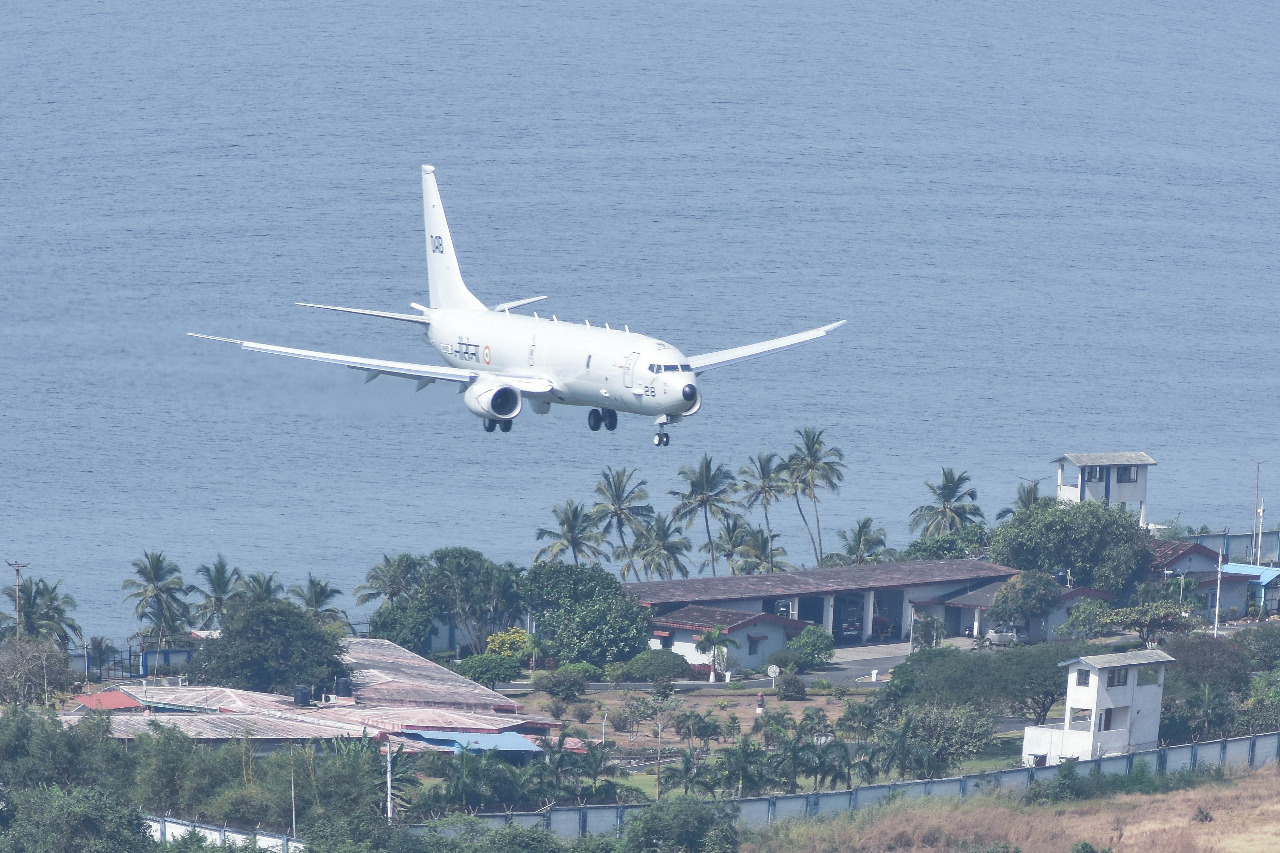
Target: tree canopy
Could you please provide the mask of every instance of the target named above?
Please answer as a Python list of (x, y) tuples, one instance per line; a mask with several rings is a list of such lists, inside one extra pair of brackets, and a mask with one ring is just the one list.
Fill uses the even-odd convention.
[(1148, 534), (1133, 515), (1118, 507), (1108, 507), (1096, 501), (1078, 502), (1041, 502), (1016, 512), (993, 532), (989, 553), (993, 562), (1025, 571), (1049, 574), (1069, 571), (1074, 587), (1089, 587), (1116, 594), (1132, 587), (1149, 567), (1152, 559)]

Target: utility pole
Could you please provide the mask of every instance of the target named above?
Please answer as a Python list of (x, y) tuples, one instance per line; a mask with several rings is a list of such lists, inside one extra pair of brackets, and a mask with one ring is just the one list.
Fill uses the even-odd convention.
[(295, 781), (294, 758), (294, 751), (291, 743), (290, 750), (291, 791), (292, 830), (292, 839), (297, 839), (296, 812), (296, 796)]
[(386, 783), (387, 811), (388, 825), (391, 825), (393, 821), (393, 803), (392, 780), (392, 749), (390, 740), (388, 736), (386, 743), (386, 754), (387, 758), (386, 769)]
[(1214, 606), (1214, 620), (1213, 635), (1216, 639), (1219, 635), (1219, 616), (1221, 609), (1220, 599), (1222, 575), (1222, 565), (1223, 555), (1221, 549), (1218, 555), (1217, 578), (1217, 583)]
[(22, 621), (21, 608), (21, 571), (30, 565), (11, 561), (6, 562), (15, 572), (14, 598), (15, 602), (15, 625), (16, 639), (21, 640)]
[(1252, 535), (1255, 565), (1259, 565), (1259, 555), (1261, 544), (1261, 533), (1259, 528), (1260, 518), (1260, 471), (1261, 461), (1256, 461), (1255, 502), (1255, 511), (1252, 531), (1254, 535)]

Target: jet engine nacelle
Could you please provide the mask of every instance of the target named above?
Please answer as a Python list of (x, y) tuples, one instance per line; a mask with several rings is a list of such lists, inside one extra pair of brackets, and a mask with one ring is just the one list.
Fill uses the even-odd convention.
[(510, 420), (518, 415), (522, 407), (522, 396), (519, 389), (499, 381), (480, 378), (471, 384), (464, 393), (464, 404), (474, 414), (483, 418), (498, 420)]

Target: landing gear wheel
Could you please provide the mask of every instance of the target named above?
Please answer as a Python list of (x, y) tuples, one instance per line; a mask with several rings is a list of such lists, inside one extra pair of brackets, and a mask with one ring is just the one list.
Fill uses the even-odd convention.
[(588, 414), (588, 426), (591, 431), (599, 431), (602, 424), (603, 418), (600, 410), (592, 408)]
[(483, 422), (484, 430), (488, 433), (494, 432), (497, 426), (497, 422), (495, 420), (486, 418)]
[(662, 446), (663, 434), (659, 433), (654, 436), (653, 442), (655, 446)]
[(616, 410), (604, 410), (603, 415), (603, 424), (606, 430), (613, 431), (617, 428), (618, 422), (618, 416)]
[(512, 430), (513, 423), (511, 419), (505, 419), (498, 422), (501, 432), (508, 433)]
[(663, 433), (661, 436), (661, 443), (664, 447), (670, 445), (670, 435), (667, 433)]

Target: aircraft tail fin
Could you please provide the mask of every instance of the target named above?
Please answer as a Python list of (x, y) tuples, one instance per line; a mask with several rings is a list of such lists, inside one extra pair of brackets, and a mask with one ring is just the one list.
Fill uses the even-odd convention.
[(466, 287), (461, 276), (434, 173), (434, 166), (422, 165), (422, 173), (428, 274), (429, 304), (432, 309), (455, 309), (488, 310)]

